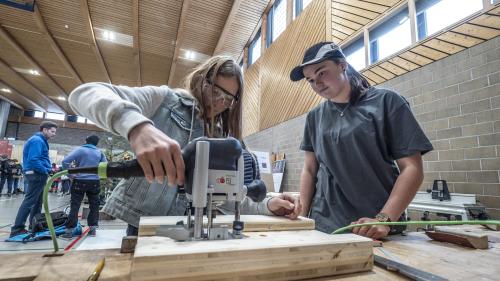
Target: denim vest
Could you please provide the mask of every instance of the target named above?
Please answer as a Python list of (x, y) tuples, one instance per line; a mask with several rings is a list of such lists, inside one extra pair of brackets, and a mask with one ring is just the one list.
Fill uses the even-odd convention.
[[(120, 181), (107, 201), (103, 209), (104, 212), (120, 219), (138, 228), (140, 216), (184, 215), (186, 208), (186, 202), (177, 196), (177, 186), (168, 186), (166, 178), (162, 184), (155, 182), (151, 184), (144, 178), (131, 178)], [(156, 128), (160, 130), (171, 138), (177, 141), (182, 148), (188, 143), (191, 126), (192, 114), (196, 114), (195, 115), (191, 139), (199, 137), (203, 135), (203, 125), (201, 120), (196, 118), (198, 112), (197, 108), (193, 110), (194, 103), (191, 99), (184, 97), (169, 88), (165, 98), (151, 119), (154, 123)]]

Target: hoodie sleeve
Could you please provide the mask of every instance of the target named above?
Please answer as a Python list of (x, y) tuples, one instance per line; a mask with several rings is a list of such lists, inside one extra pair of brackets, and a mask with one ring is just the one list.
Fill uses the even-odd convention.
[(131, 129), (140, 124), (146, 122), (153, 123), (149, 118), (153, 115), (162, 102), (166, 95), (173, 94), (171, 90), (166, 86), (156, 87), (151, 86), (143, 87), (135, 87), (117, 86), (110, 84), (96, 82), (81, 85), (72, 92), (68, 100), (71, 107), (76, 113), (89, 119), (101, 128), (122, 136), (127, 139)]

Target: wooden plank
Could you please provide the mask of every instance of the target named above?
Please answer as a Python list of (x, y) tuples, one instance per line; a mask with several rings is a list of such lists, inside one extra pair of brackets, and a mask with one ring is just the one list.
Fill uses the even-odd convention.
[(364, 2), (369, 2), (377, 4), (391, 7), (392, 6), (401, 0), (361, 0)]
[(421, 66), (428, 64), (433, 62), (434, 61), (428, 58), (412, 52), (411, 51), (407, 51), (407, 52), (400, 54), (398, 56), (410, 62), (416, 63), (417, 64)]
[(452, 31), (466, 35), (468, 35), (476, 37), (487, 40), (495, 37), (499, 35), (500, 35), (500, 30), (496, 29), (479, 26), (466, 23), (452, 30)]
[(388, 61), (396, 65), (397, 66), (402, 68), (408, 71), (411, 71), (420, 67), (420, 66), (412, 62), (402, 58), (398, 56), (395, 57), (388, 60)]
[(355, 7), (356, 7), (369, 11), (375, 12), (377, 13), (381, 13), (385, 12), (388, 8), (387, 6), (371, 3), (357, 0), (336, 0), (334, 1)]
[(451, 228), (452, 229), (446, 228), (436, 227), (436, 231), (426, 231), (426, 235), (432, 239), (436, 241), (446, 242), (477, 249), (488, 249), (489, 245), (488, 240), (488, 236), (484, 234), (479, 234)]
[(356, 31), (352, 29), (347, 27), (340, 24), (334, 23), (332, 21), (332, 25), (333, 29), (341, 32), (345, 34), (350, 35)]
[(422, 44), (425, 46), (430, 47), (436, 50), (442, 51), (442, 52), (450, 54), (454, 54), (461, 51), (465, 49), (465, 48), (455, 44), (450, 43), (437, 39), (432, 39)]
[(140, 87), (142, 85), (141, 62), (140, 51), (139, 24), (139, 0), (133, 0), (132, 5), (132, 17), (133, 45), (133, 49), (134, 49), (133, 53), (136, 73), (136, 81), (137, 79), (136, 85)]
[(218, 40), (217, 44), (213, 53), (214, 55), (219, 54), (223, 47), (227, 38), (228, 36), (229, 38), (230, 29), (232, 25), (236, 18), (240, 5), (242, 1), (240, 0), (234, 0), (233, 3), (231, 10), (228, 16), (224, 25), (224, 27), (220, 36)]
[(355, 7), (343, 4), (335, 1), (332, 5), (335, 10), (339, 10), (350, 13), (367, 18), (372, 20), (379, 16), (379, 13), (369, 11)]
[(81, 13), (85, 21), (88, 35), (92, 43), (92, 47), (98, 62), (100, 69), (107, 79), (108, 82), (111, 83), (111, 81), (109, 73), (105, 63), (98, 45), (97, 44), (94, 32), (94, 30), (90, 13), (89, 9), (88, 0), (80, 0)]
[(374, 73), (369, 70), (366, 70), (362, 72), (362, 74), (377, 84), (378, 84), (382, 83), (386, 81), (385, 79), (377, 74)]
[(445, 53), (437, 50), (420, 45), (411, 49), (412, 52), (420, 55), (435, 61), (443, 58), (448, 56), (449, 55)]
[(471, 23), (487, 27), (493, 28), (500, 29), (500, 17), (495, 15), (485, 14), (483, 14), (469, 21), (469, 23)]
[(83, 82), (80, 77), (63, 52), (57, 43), (52, 36), (46, 25), (44, 20), (38, 7), (38, 5), (35, 5), (35, 11), (33, 15), (38, 27), (42, 32), (42, 33), (49, 42), (53, 50), (61, 61), (61, 62), (70, 73), (77, 82), (77, 83), (82, 84)]
[(443, 40), (447, 42), (453, 43), (464, 47), (471, 47), (480, 43), (484, 42), (484, 40), (477, 38), (464, 35), (453, 32), (450, 31), (445, 33), (438, 36), (437, 37), (438, 39)]
[(191, 3), (191, 0), (183, 0), (182, 5), (181, 14), (177, 31), (177, 37), (175, 41), (175, 48), (172, 62), (171, 67), (169, 71), (169, 75), (167, 84), (170, 85), (172, 84), (176, 70), (179, 58), (180, 45), (181, 45), (183, 40), (184, 40), (186, 20)]
[(343, 40), (348, 37), (348, 34), (346, 34), (337, 30), (333, 29), (335, 30), (332, 30), (332, 36), (339, 38), (341, 38)]
[(488, 10), (488, 14), (490, 14), (500, 16), (500, 6), (498, 7), (497, 7), (489, 11)]
[(396, 76), (392, 73), (378, 66), (372, 66), (374, 67), (370, 67), (369, 70), (382, 77), (387, 80), (389, 80), (395, 77)]
[(370, 21), (370, 19), (362, 16), (360, 16), (337, 9), (333, 9), (333, 15), (334, 17), (338, 17), (344, 19), (355, 22), (361, 25), (365, 25), (369, 23)]
[(379, 65), (380, 67), (393, 73), (399, 76), (400, 75), (407, 73), (408, 71), (388, 61), (387, 61), (380, 64)]
[(247, 237), (240, 239), (204, 241), (177, 242), (165, 237), (139, 237), (133, 259), (131, 281), (145, 280), (234, 280), (235, 276), (240, 280), (299, 280), (333, 275), (371, 270), (373, 266), (372, 243), (371, 239), (351, 234), (330, 235), (314, 230), (262, 232), (247, 233)]
[(344, 19), (340, 17), (332, 17), (332, 22), (345, 26), (353, 30), (357, 30), (363, 27), (363, 25), (346, 19)]
[[(314, 220), (300, 216), (297, 220), (291, 220), (285, 217), (258, 215), (242, 215), (241, 219), (245, 224), (244, 232), (268, 231), (285, 230), (311, 230), (315, 228)], [(161, 226), (173, 226), (179, 221), (187, 222), (185, 216), (156, 216), (152, 217), (141, 217), (139, 225), (139, 236), (152, 236), (156, 234), (156, 230)], [(234, 215), (219, 215), (214, 220), (214, 225), (227, 225), (230, 229), (234, 220)], [(206, 217), (204, 221), (205, 227), (207, 223)]]

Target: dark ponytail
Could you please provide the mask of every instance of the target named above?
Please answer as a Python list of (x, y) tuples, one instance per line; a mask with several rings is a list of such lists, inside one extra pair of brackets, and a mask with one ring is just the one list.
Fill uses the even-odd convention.
[(346, 72), (348, 77), (351, 89), (350, 98), (350, 104), (354, 104), (363, 96), (364, 96), (371, 86), (367, 79), (352, 67), (351, 65), (347, 63), (345, 59), (341, 58), (332, 58), (332, 61), (337, 64), (343, 63), (347, 64)]

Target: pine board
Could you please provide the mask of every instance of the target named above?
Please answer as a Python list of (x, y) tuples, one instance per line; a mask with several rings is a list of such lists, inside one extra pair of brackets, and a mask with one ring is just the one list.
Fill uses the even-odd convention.
[(255, 232), (247, 233), (245, 238), (228, 240), (177, 242), (169, 238), (156, 236), (148, 237), (139, 237), (133, 259), (131, 281), (146, 280), (296, 280), (371, 270), (373, 266), (372, 240), (352, 234), (330, 235), (314, 230), (297, 231)]
[[(291, 220), (285, 217), (258, 215), (241, 215), (241, 219), (245, 224), (244, 232), (268, 231), (291, 230), (311, 230), (315, 229), (315, 225), (314, 220), (300, 216), (297, 220)], [(161, 226), (175, 225), (179, 221), (183, 220), (186, 224), (186, 216), (155, 216), (153, 217), (141, 217), (139, 225), (139, 236), (152, 236), (156, 234), (156, 229)], [(227, 225), (231, 230), (234, 216), (232, 215), (218, 215), (214, 220), (214, 225)], [(205, 216), (204, 221), (206, 227), (207, 220)]]

